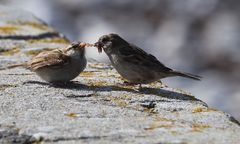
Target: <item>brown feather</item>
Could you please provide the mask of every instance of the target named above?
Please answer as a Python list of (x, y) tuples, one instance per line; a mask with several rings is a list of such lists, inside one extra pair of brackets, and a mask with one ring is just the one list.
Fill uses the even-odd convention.
[(120, 51), (121, 56), (123, 56), (126, 61), (139, 65), (141, 65), (151, 68), (149, 69), (155, 68), (162, 72), (163, 71), (169, 71), (173, 70), (167, 67), (163, 64), (154, 56), (144, 51), (140, 48), (132, 44), (128, 44), (130, 45), (119, 48), (119, 53)]
[(50, 66), (54, 68), (57, 68), (63, 64), (66, 64), (70, 62), (71, 58), (67, 55), (61, 50), (59, 49), (57, 49), (55, 50), (43, 52), (38, 55), (33, 59), (27, 63), (29, 69), (33, 70), (34, 71), (41, 68), (45, 67), (49, 67)]

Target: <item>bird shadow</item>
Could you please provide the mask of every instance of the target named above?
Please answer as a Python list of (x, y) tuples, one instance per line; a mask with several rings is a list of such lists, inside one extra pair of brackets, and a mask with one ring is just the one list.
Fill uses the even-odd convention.
[(123, 91), (138, 94), (156, 95), (158, 96), (170, 99), (180, 100), (187, 101), (197, 101), (201, 102), (205, 104), (204, 102), (192, 96), (178, 92), (174, 91), (172, 91), (160, 88), (156, 88), (142, 87), (138, 89), (134, 89), (130, 87), (124, 87), (116, 85), (97, 86), (93, 85), (86, 85), (76, 81), (72, 81), (65, 83), (51, 83), (36, 81), (28, 81), (23, 83), (24, 84), (35, 84), (47, 86), (57, 88), (63, 89), (82, 90), (88, 90), (104, 92), (109, 91)]
[(139, 89), (139, 93), (144, 94), (155, 95), (166, 98), (171, 99), (179, 100), (188, 101), (198, 101), (204, 103), (205, 106), (206, 104), (204, 102), (198, 99), (193, 96), (179, 92), (173, 91), (168, 90), (159, 88), (147, 88), (141, 87), (143, 88)]

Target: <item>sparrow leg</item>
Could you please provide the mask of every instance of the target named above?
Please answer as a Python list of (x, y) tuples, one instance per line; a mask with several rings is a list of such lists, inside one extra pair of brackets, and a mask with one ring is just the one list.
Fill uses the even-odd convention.
[[(123, 84), (125, 86), (134, 86), (139, 84), (140, 83), (134, 83), (126, 81), (124, 81)], [(141, 85), (142, 84), (140, 84), (140, 85)]]
[(142, 89), (142, 84), (139, 84), (139, 89)]
[(161, 80), (158, 80), (158, 81), (161, 85), (161, 87), (169, 87), (167, 85), (163, 84)]
[(163, 84), (161, 80), (158, 80), (158, 82), (162, 85)]

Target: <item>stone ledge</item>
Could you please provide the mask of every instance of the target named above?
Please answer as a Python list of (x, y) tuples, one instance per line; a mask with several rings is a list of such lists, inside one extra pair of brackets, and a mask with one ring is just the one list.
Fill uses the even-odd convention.
[[(148, 85), (143, 85), (142, 89), (135, 87), (124, 87), (119, 84), (122, 80), (113, 68), (109, 65), (93, 62), (89, 62), (87, 68), (70, 84), (64, 87), (55, 87), (43, 81), (33, 73), (22, 68), (9, 69), (0, 71), (0, 143), (30, 143), (42, 141), (46, 143), (53, 143), (57, 142), (66, 143), (81, 143), (85, 142), (100, 143), (204, 143), (238, 143), (240, 140), (240, 123), (226, 113), (208, 107), (205, 103), (197, 99), (189, 93), (180, 90), (167, 87), (162, 87), (159, 83), (155, 83)], [(50, 49), (62, 47), (69, 43), (68, 40), (61, 36), (47, 37), (36, 39), (14, 39), (15, 34), (13, 34), (7, 39), (0, 39), (0, 67), (4, 67), (11, 63), (19, 63), (24, 61), (35, 55), (45, 49)], [(18, 10), (10, 9), (1, 7), (0, 14), (4, 14), (8, 15), (8, 22), (13, 18), (31, 21), (28, 16), (31, 14)], [(30, 35), (34, 37), (40, 36), (42, 32), (34, 33), (29, 29), (20, 35), (25, 36)], [(51, 28), (46, 28), (44, 32), (52, 32)], [(43, 23), (34, 19), (33, 21), (41, 25)], [(13, 15), (18, 12), (21, 17)]]

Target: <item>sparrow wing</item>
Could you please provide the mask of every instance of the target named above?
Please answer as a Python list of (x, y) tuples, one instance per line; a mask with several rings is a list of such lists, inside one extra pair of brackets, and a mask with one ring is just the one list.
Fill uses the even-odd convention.
[(150, 54), (149, 54), (140, 48), (132, 44), (128, 44), (130, 45), (119, 48), (119, 52), (122, 57), (127, 61), (135, 64), (145, 66), (151, 68), (149, 69), (155, 68), (162, 71), (168, 71), (173, 70), (167, 67), (163, 64), (154, 56)]
[(29, 62), (28, 63), (28, 68), (34, 71), (41, 68), (46, 67), (52, 66), (50, 67), (52, 68), (59, 68), (63, 66), (64, 65), (68, 64), (71, 60), (72, 59), (61, 50), (59, 49), (58, 49), (50, 51), (42, 52), (35, 57)]

